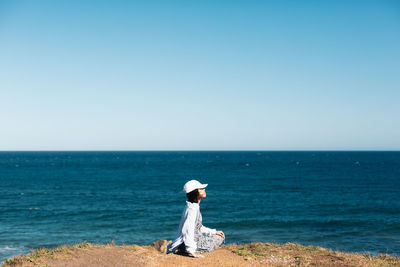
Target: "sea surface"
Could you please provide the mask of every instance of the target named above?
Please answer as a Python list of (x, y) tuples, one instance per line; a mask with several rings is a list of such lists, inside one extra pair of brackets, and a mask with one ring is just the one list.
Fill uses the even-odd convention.
[(206, 190), (207, 196), (200, 204), (204, 225), (224, 231), (226, 235), (226, 243), (244, 243), (256, 241), (281, 243), (296, 242), (306, 245), (310, 244), (343, 251), (377, 254), (382, 252), (400, 256), (400, 152), (267, 152), (263, 151), (235, 152), (213, 151), (193, 152), (0, 152), (0, 262), (7, 257), (41, 247), (51, 248), (65, 244), (76, 244), (84, 241), (104, 244), (113, 241), (117, 244), (149, 244), (158, 239), (174, 239), (186, 198), (181, 188), (187, 180), (196, 179), (209, 185)]

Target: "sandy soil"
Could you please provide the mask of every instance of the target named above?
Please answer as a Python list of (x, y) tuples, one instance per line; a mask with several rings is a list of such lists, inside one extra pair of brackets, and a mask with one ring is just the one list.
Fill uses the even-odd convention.
[(87, 267), (96, 266), (210, 266), (331, 266), (400, 266), (400, 258), (382, 254), (374, 257), (368, 254), (346, 253), (313, 246), (305, 246), (294, 243), (278, 244), (257, 242), (248, 244), (234, 245), (236, 244), (225, 245), (212, 252), (202, 254), (204, 258), (194, 258), (186, 256), (164, 253), (168, 240), (157, 240), (150, 246), (129, 245), (117, 246), (113, 244), (99, 245), (84, 243), (71, 246), (63, 246), (53, 249), (39, 249), (27, 255), (20, 255), (5, 261), (2, 266), (39, 266), (43, 267), (56, 266), (83, 266)]
[(165, 254), (158, 251), (153, 247), (149, 246), (145, 246), (135, 251), (127, 248), (107, 246), (109, 247), (93, 247), (76, 250), (61, 254), (51, 258), (42, 258), (35, 261), (35, 263), (24, 263), (24, 266), (38, 266), (45, 265), (57, 267), (66, 266), (70, 267), (85, 266), (158, 266), (255, 266), (244, 258), (229, 251), (221, 248), (209, 253), (203, 254), (205, 258), (194, 258), (172, 254)]

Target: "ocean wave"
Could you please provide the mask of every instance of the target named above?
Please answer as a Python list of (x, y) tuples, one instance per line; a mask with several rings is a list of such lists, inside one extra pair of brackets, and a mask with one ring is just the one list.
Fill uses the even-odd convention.
[(6, 246), (8, 245), (0, 247), (0, 265), (2, 264), (4, 260), (13, 256), (21, 254), (27, 252), (27, 249), (24, 247), (22, 246), (18, 247)]
[(0, 247), (0, 253), (15, 251), (19, 251), (23, 250), (23, 247), (17, 247), (3, 246), (5, 247)]

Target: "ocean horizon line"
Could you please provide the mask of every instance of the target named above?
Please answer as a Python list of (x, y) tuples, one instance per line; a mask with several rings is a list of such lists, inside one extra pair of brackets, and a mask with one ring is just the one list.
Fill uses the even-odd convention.
[(400, 152), (400, 150), (378, 150), (366, 149), (364, 150), (360, 149), (356, 149), (352, 150), (352, 149), (347, 150), (343, 149), (323, 150), (297, 150), (293, 149), (284, 150), (286, 149), (274, 150), (244, 150), (239, 149), (217, 150), (209, 149), (187, 150), (132, 150), (128, 149), (126, 150), (122, 149), (120, 150), (115, 150), (0, 150), (0, 153), (9, 152)]

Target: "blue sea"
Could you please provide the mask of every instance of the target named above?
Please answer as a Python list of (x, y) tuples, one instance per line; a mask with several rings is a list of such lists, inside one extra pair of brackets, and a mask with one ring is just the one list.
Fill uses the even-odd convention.
[(188, 179), (196, 179), (203, 183), (208, 183), (207, 196), (200, 204), (204, 225), (224, 231), (226, 235), (226, 243), (246, 243), (256, 241), (281, 243), (296, 242), (306, 245), (310, 244), (348, 252), (400, 254), (400, 152), (278, 152), (256, 151), (241, 152), (213, 151), (179, 152), (0, 152), (0, 260), (41, 247), (53, 248), (65, 244), (76, 244), (84, 241), (104, 244), (113, 241), (117, 244), (149, 244), (158, 239), (174, 239), (186, 198), (181, 188)]

